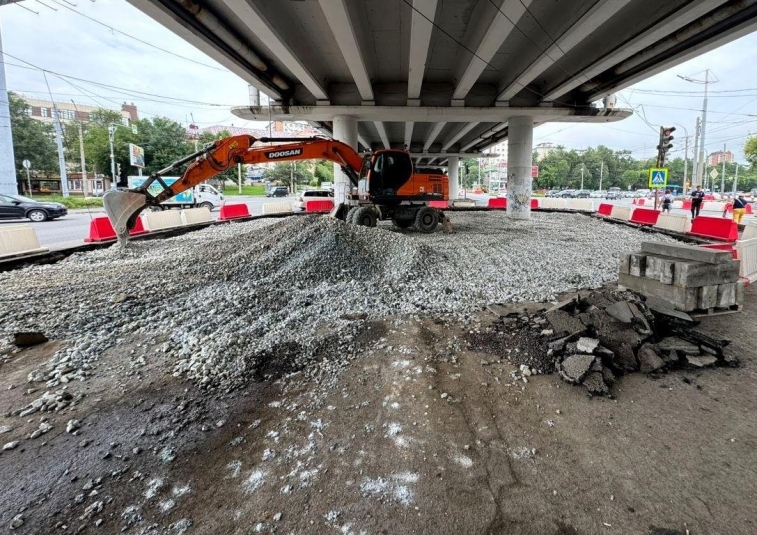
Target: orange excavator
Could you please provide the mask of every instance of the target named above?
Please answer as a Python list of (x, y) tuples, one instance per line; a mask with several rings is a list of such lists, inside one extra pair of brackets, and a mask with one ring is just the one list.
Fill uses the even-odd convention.
[[(351, 147), (341, 142), (325, 138), (258, 138), (240, 134), (217, 141), (153, 174), (139, 187), (134, 189), (108, 191), (103, 198), (104, 208), (120, 240), (125, 241), (139, 214), (145, 207), (157, 205), (205, 181), (238, 164), (251, 164), (310, 159), (326, 159), (338, 164), (349, 179), (352, 187), (344, 202), (336, 206), (330, 215), (344, 219), (349, 223), (372, 227), (380, 220), (392, 220), (396, 226), (403, 229), (413, 226), (423, 232), (432, 232), (440, 222), (445, 222), (443, 213), (429, 206), (428, 201), (448, 199), (448, 177), (437, 169), (415, 169), (410, 155), (407, 151), (389, 149), (376, 151), (362, 157)], [(179, 179), (169, 185), (161, 178), (189, 163), (187, 169)], [(257, 141), (285, 144), (253, 147)], [(161, 189), (155, 194), (157, 184)]]

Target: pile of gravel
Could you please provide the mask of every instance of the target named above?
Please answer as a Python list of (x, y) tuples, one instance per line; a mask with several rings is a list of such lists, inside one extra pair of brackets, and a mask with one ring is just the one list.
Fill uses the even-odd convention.
[[(351, 225), (327, 217), (308, 216), (216, 226), (169, 239), (131, 243), (125, 251), (117, 247), (73, 255), (59, 263), (0, 274), (0, 328), (4, 336), (19, 331), (38, 331), (69, 344), (32, 379), (46, 382), (48, 390), (91, 373), (100, 353), (134, 334), (165, 341), (160, 350), (173, 361), (173, 372), (208, 386), (231, 387), (269, 369), (273, 363), (283, 371), (299, 369), (326, 355), (338, 369), (357, 354), (360, 321), (356, 317), (376, 318), (404, 314), (447, 314), (463, 318), (493, 302), (546, 301), (575, 288), (595, 288), (616, 279), (620, 254), (640, 248), (641, 241), (670, 239), (572, 214), (534, 214), (532, 221), (511, 221), (502, 213), (450, 214), (456, 234), (400, 232), (385, 224), (373, 229)], [(131, 355), (136, 360), (150, 355)]]

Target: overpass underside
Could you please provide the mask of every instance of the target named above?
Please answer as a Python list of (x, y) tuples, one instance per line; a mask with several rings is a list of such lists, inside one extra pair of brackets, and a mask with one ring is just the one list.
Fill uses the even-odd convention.
[[(530, 162), (532, 127), (548, 122), (610, 122), (629, 117), (631, 111), (595, 103), (619, 90), (757, 29), (757, 0), (152, 0), (127, 0), (273, 99), (271, 105), (235, 107), (233, 114), (249, 120), (306, 120), (359, 150), (406, 147), (418, 155), (418, 162), (456, 165), (456, 158), (423, 155), (477, 153), (509, 137), (509, 181), (530, 182)], [(528, 150), (522, 161), (514, 161), (514, 153), (519, 155)]]

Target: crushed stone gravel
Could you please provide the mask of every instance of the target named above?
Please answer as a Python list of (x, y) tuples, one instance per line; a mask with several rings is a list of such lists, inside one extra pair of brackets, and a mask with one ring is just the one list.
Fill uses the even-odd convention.
[[(599, 287), (616, 279), (620, 254), (638, 249), (642, 241), (674, 241), (669, 238), (603, 222), (577, 214), (534, 214), (529, 221), (510, 220), (502, 212), (450, 213), (455, 234), (402, 232), (382, 223), (378, 228), (360, 227), (318, 215), (222, 225), (163, 240), (132, 242), (126, 250), (116, 247), (75, 254), (56, 264), (37, 266), (0, 274), (0, 333), (5, 337), (19, 331), (40, 331), (51, 339), (68, 342), (45, 366), (30, 375), (30, 382), (44, 382), (49, 391), (94, 373), (100, 353), (137, 333), (163, 342), (158, 351), (171, 358), (173, 373), (209, 387), (231, 388), (253, 377), (302, 369), (326, 353), (340, 356), (327, 364), (326, 374), (334, 374), (356, 356), (362, 319), (407, 314), (448, 315), (462, 319), (491, 303), (546, 301), (573, 289)], [(70, 400), (50, 394), (25, 410), (57, 410)], [(131, 358), (130, 367), (138, 367), (153, 358), (146, 343)]]

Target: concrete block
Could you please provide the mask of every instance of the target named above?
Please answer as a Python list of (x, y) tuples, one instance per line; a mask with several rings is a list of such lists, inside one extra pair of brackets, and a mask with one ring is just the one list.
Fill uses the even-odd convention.
[(212, 222), (213, 218), (209, 209), (205, 208), (194, 208), (190, 209), (181, 210), (182, 225), (191, 225)]
[(717, 287), (717, 307), (722, 308), (729, 307), (736, 304), (736, 282), (731, 284), (722, 284)]
[(730, 252), (703, 248), (680, 244), (670, 244), (654, 242), (642, 242), (642, 253), (668, 256), (688, 260), (692, 260), (714, 264), (722, 263), (726, 263), (732, 260), (732, 256)]
[(743, 305), (745, 296), (745, 285), (743, 281), (738, 281), (736, 284), (736, 305)]
[(673, 285), (684, 288), (693, 288), (707, 286), (711, 285), (715, 286), (725, 283), (732, 283), (738, 281), (740, 261), (730, 259), (727, 263), (716, 264), (688, 261), (677, 261), (674, 268)]
[(266, 203), (262, 205), (262, 215), (293, 213), (291, 202), (280, 202), (278, 203)]
[(707, 309), (717, 307), (718, 285), (711, 285), (709, 286), (703, 286), (699, 288), (699, 293), (697, 301), (697, 308), (702, 309)]
[(673, 201), (672, 206), (673, 209), (682, 209), (683, 207), (683, 201)]
[(619, 272), (626, 274), (630, 274), (630, 260), (631, 254), (623, 254), (620, 259)]
[(675, 259), (662, 257), (659, 257), (657, 265), (657, 269), (660, 282), (664, 284), (672, 284), (673, 282), (676, 262)]
[(742, 240), (748, 240), (752, 239), (757, 238), (757, 222), (753, 221), (749, 221), (751, 222), (746, 222), (744, 226), (744, 230), (741, 237)]
[(636, 277), (643, 277), (645, 272), (646, 260), (647, 255), (639, 253), (635, 253), (630, 255), (630, 261), (629, 274)]
[(15, 225), (1, 228), (0, 229), (0, 257), (45, 252), (49, 249), (40, 246), (36, 232), (33, 227), (26, 225)]
[(567, 199), (567, 209), (578, 211), (593, 212), (595, 211), (594, 204), (593, 200), (589, 198), (578, 198), (574, 199)]
[(454, 208), (473, 208), (477, 205), (476, 204), (474, 200), (464, 199), (460, 199), (456, 200), (451, 202), (453, 203), (451, 203)]
[(629, 289), (637, 292), (643, 295), (656, 297), (670, 303), (676, 310), (680, 310), (685, 312), (697, 309), (698, 293), (698, 288), (682, 288), (672, 285), (663, 284), (657, 280), (653, 280), (642, 277), (636, 277), (629, 275), (619, 274), (619, 284)]
[(614, 205), (610, 214), (610, 218), (626, 221), (630, 220), (634, 208), (625, 206)]
[(662, 213), (658, 216), (657, 223), (653, 226), (656, 228), (681, 233), (688, 233), (691, 229), (691, 221), (689, 217), (685, 215)]
[[(757, 236), (756, 238), (737, 240), (735, 244), (740, 264), (740, 276), (747, 278), (757, 274)], [(747, 232), (745, 228), (744, 233), (746, 236)]]
[(142, 215), (144, 228), (149, 232), (178, 227), (183, 225), (182, 219), (180, 211), (168, 209), (169, 210), (157, 211), (147, 211)]

